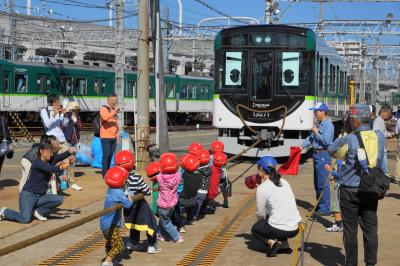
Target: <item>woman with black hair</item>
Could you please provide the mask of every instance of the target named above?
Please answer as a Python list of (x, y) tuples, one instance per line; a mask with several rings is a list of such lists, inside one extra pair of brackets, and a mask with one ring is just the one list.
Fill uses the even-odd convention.
[[(276, 170), (277, 163), (274, 157), (270, 156), (264, 156), (257, 162), (258, 168), (258, 173), (261, 178), (261, 184), (257, 187), (256, 196), (257, 206), (256, 211), (257, 221), (252, 228), (252, 234), (260, 241), (267, 245), (267, 257), (275, 257), (281, 248), (282, 242), (286, 242), (288, 238), (294, 238), (298, 233), (298, 223), (302, 220), (297, 208), (295, 198), (291, 188), (288, 182), (280, 177)], [(285, 250), (290, 250), (287, 246)]]

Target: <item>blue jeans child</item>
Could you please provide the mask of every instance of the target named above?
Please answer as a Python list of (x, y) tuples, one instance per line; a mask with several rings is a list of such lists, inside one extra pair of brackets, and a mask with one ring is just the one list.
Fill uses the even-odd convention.
[(162, 236), (166, 239), (173, 239), (171, 240), (176, 241), (179, 239), (180, 235), (176, 228), (174, 226), (171, 221), (171, 218), (173, 214), (174, 208), (170, 209), (166, 209), (158, 207), (159, 219), (159, 230)]

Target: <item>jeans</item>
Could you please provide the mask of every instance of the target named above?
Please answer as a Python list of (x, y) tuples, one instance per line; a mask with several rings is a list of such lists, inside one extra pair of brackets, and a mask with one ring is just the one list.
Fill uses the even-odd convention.
[(313, 151), (314, 171), (314, 186), (316, 193), (317, 200), (325, 188), (325, 191), (321, 200), (319, 203), (318, 208), (319, 212), (324, 213), (330, 213), (330, 186), (329, 182), (325, 185), (327, 179), (329, 178), (329, 174), (325, 167), (326, 164), (331, 164), (331, 157), (327, 151)]
[(173, 224), (179, 228), (181, 228), (185, 226), (185, 222), (182, 216), (181, 207), (179, 201), (177, 201), (179, 202), (175, 205), (172, 217), (172, 220)]
[(199, 214), (203, 204), (207, 196), (207, 193), (197, 193), (196, 202), (193, 213), (194, 219), (196, 220)]
[(179, 239), (180, 235), (176, 228), (172, 225), (171, 218), (173, 214), (174, 209), (166, 209), (160, 208), (158, 209), (159, 217), (159, 229), (162, 236), (167, 239), (171, 238), (173, 241), (177, 241)]
[(59, 206), (63, 203), (63, 199), (60, 195), (47, 194), (43, 195), (37, 194), (22, 190), (19, 195), (19, 205), (20, 213), (8, 208), (4, 211), (4, 215), (6, 220), (15, 221), (22, 223), (28, 223), (32, 220), (32, 215), (35, 209), (37, 210), (39, 214), (44, 215), (48, 214), (55, 208)]
[(374, 265), (377, 263), (378, 237), (377, 230), (378, 228), (377, 213), (378, 200), (366, 199), (358, 196), (357, 189), (340, 187), (340, 205), (342, 213), (343, 225), (343, 236), (346, 259), (346, 266), (358, 265), (358, 248), (357, 235), (358, 225), (359, 223), (363, 233), (364, 247), (364, 260), (367, 265)]
[(101, 138), (102, 154), (103, 152), (102, 159), (102, 174), (104, 178), (104, 176), (110, 167), (111, 163), (112, 156), (115, 151), (116, 147), (116, 138)]
[(388, 169), (387, 154), (387, 149), (385, 146), (384, 151), (384, 156), (383, 154), (382, 168), (384, 169), (382, 169), (385, 174), (387, 174)]

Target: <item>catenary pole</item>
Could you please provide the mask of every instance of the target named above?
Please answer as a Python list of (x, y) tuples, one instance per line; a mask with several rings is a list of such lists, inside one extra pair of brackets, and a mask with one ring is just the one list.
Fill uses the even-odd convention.
[(137, 95), (138, 99), (137, 110), (138, 110), (137, 119), (137, 138), (138, 142), (134, 144), (138, 146), (137, 153), (138, 165), (138, 169), (144, 169), (149, 159), (148, 147), (149, 129), (149, 11), (149, 0), (139, 0), (138, 25), (139, 37), (138, 42), (137, 65), (138, 63), (137, 72), (137, 77), (138, 91)]

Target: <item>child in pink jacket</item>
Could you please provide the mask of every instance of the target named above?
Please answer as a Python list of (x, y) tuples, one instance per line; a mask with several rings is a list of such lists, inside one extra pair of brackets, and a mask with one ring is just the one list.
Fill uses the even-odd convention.
[(172, 224), (171, 219), (174, 209), (174, 208), (178, 201), (178, 196), (177, 192), (178, 186), (181, 181), (181, 176), (178, 171), (178, 165), (177, 160), (175, 154), (167, 153), (162, 155), (160, 159), (161, 169), (161, 174), (157, 175), (157, 179), (159, 186), (159, 196), (157, 201), (159, 217), (159, 228), (160, 234), (158, 238), (160, 241), (170, 240), (170, 239), (176, 243), (182, 243), (184, 242), (183, 238)]

